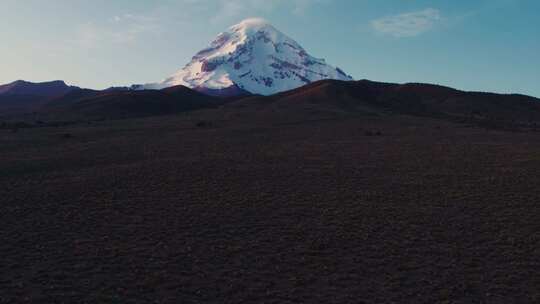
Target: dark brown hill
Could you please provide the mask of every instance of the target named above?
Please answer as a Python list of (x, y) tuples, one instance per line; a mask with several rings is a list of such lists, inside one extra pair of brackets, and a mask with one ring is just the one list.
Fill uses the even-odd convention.
[(0, 116), (34, 112), (39, 110), (42, 105), (46, 103), (51, 99), (64, 95), (70, 92), (78, 90), (79, 88), (67, 85), (62, 81), (54, 81), (38, 83), (35, 83), (19, 80), (8, 84), (0, 85)]
[(313, 111), (366, 112), (380, 114), (402, 114), (433, 117), (438, 118), (469, 119), (486, 122), (507, 122), (517, 124), (531, 124), (540, 122), (540, 99), (528, 96), (513, 94), (500, 94), (462, 91), (447, 87), (428, 84), (397, 84), (374, 82), (365, 80), (350, 82), (331, 80), (325, 80), (310, 84), (294, 90), (270, 96), (254, 96), (239, 100), (233, 105), (245, 107), (251, 104), (257, 104), (260, 111), (269, 110), (273, 112), (286, 109), (290, 110), (307, 109)]
[(365, 80), (351, 81), (324, 80), (293, 90), (269, 96), (254, 95), (250, 96), (220, 97), (212, 96), (181, 86), (173, 87), (158, 91), (136, 91), (124, 89), (99, 91), (84, 89), (71, 89), (59, 97), (36, 97), (32, 95), (0, 95), (0, 111), (4, 114), (13, 110), (31, 112), (39, 111), (48, 115), (52, 114), (59, 118), (80, 117), (87, 119), (113, 119), (171, 114), (229, 103), (224, 112), (248, 113), (258, 119), (269, 119), (273, 114), (290, 120), (307, 119), (315, 119), (344, 114), (388, 115), (393, 114), (472, 121), (499, 126), (507, 125), (536, 126), (540, 121), (540, 100), (536, 98), (517, 94), (500, 94), (462, 91), (443, 86), (417, 83), (401, 84), (384, 83)]
[(136, 91), (128, 90), (106, 91), (79, 90), (71, 92), (66, 95), (56, 99), (52, 100), (43, 108), (43, 112), (67, 116), (71, 115), (89, 118), (117, 119), (126, 118), (171, 114), (186, 111), (215, 106), (222, 102), (221, 98), (212, 97), (195, 91), (183, 86), (177, 86), (161, 90), (148, 90)]

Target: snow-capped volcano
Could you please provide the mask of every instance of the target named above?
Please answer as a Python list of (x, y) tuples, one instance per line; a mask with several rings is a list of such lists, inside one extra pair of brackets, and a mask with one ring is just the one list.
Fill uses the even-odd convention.
[(161, 83), (142, 85), (146, 89), (160, 89), (178, 85), (182, 85), (202, 91), (218, 92), (222, 90), (242, 90), (257, 94), (268, 95), (296, 88), (318, 80), (328, 79), (349, 80), (353, 79), (340, 69), (326, 64), (325, 60), (312, 57), (295, 41), (284, 34), (262, 19), (255, 18), (245, 20), (238, 24), (233, 26), (226, 32), (219, 34), (209, 47), (198, 52), (185, 67)]

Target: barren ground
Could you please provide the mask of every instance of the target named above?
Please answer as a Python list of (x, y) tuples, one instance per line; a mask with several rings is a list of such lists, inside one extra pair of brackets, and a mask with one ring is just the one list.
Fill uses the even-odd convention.
[[(513, 133), (414, 117), (360, 117), (270, 120), (264, 121), (209, 111), (182, 115), (44, 128), (0, 130), (0, 303), (464, 303), (540, 303), (540, 132)], [(381, 132), (381, 136), (367, 136), (368, 131)], [(210, 123), (196, 126), (201, 119)]]

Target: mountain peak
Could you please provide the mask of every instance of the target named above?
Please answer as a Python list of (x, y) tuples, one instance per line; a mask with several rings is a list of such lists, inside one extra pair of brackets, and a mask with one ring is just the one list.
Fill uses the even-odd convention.
[(161, 83), (140, 86), (144, 89), (160, 89), (172, 86), (181, 85), (207, 92), (216, 92), (233, 88), (256, 94), (268, 95), (293, 89), (315, 81), (326, 79), (353, 80), (340, 69), (328, 65), (324, 59), (319, 59), (310, 55), (294, 40), (278, 30), (267, 21), (260, 18), (250, 18), (230, 27), (228, 31), (220, 34), (211, 42), (210, 46), (197, 53), (185, 67)]

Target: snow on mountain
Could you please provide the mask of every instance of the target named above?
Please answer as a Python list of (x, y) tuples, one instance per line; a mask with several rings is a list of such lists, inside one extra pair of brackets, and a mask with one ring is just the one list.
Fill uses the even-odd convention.
[(234, 89), (243, 90), (256, 94), (269, 95), (303, 86), (312, 82), (325, 79), (354, 80), (340, 69), (327, 64), (324, 59), (319, 59), (311, 56), (295, 41), (284, 34), (262, 19), (255, 18), (245, 20), (238, 24), (233, 26), (226, 32), (219, 34), (209, 47), (197, 53), (185, 67), (161, 83), (143, 85), (137, 88), (144, 89), (160, 89), (178, 85), (182, 85), (202, 91), (207, 91), (215, 92)]

